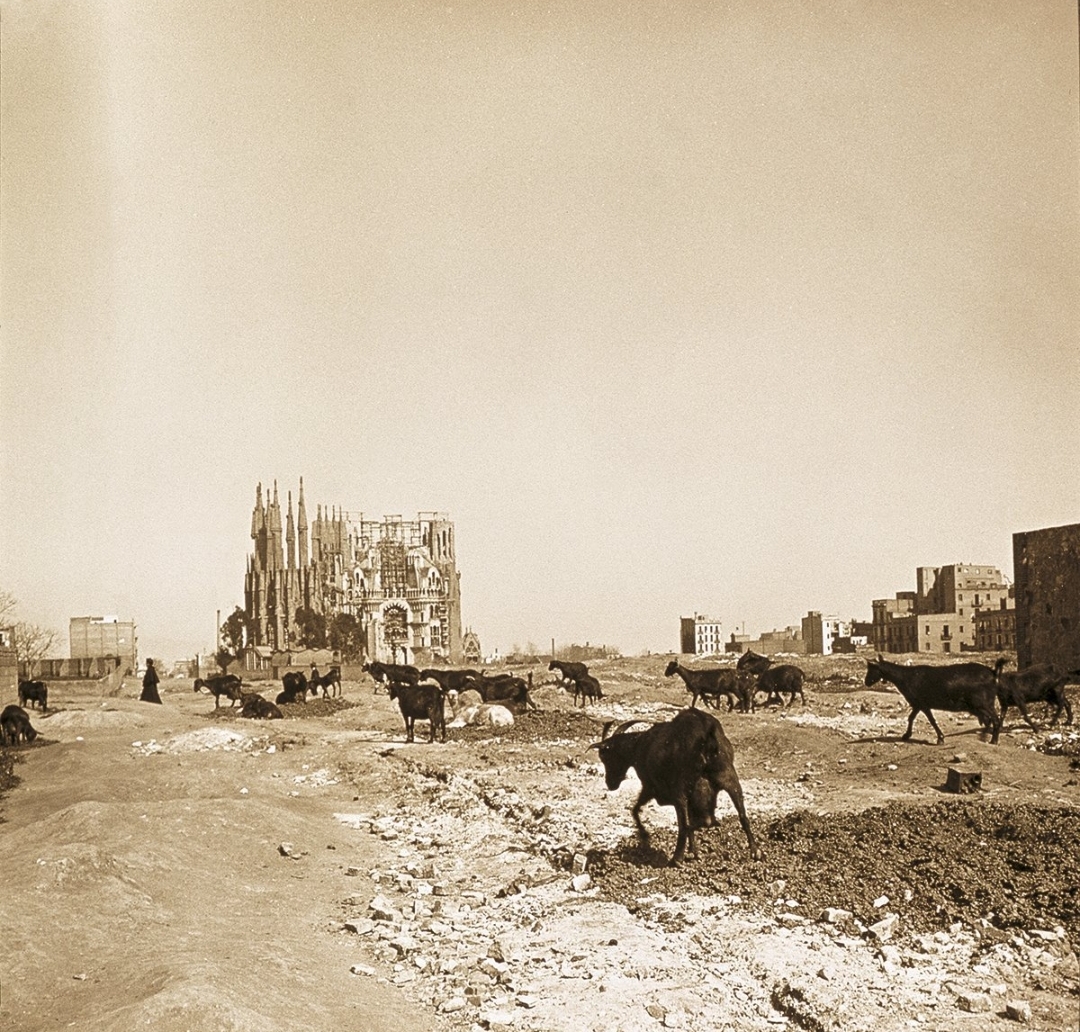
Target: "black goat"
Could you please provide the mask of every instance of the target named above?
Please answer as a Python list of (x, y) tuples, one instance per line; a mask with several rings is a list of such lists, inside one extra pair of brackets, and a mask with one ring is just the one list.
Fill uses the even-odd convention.
[(1029, 716), (1027, 705), (1034, 702), (1045, 702), (1055, 706), (1056, 710), (1051, 723), (1056, 725), (1063, 709), (1066, 713), (1066, 724), (1073, 724), (1072, 709), (1063, 685), (1074, 679), (1074, 675), (1063, 673), (1050, 664), (1029, 667), (1022, 671), (1003, 673), (1004, 659), (999, 659), (995, 665), (994, 672), (997, 683), (997, 697), (1001, 707), (1001, 719), (1003, 724), (1010, 707), (1014, 706), (1019, 709), (1025, 721), (1035, 732), (1040, 730)]
[(911, 738), (914, 720), (919, 712), (924, 713), (937, 735), (937, 745), (944, 743), (944, 736), (933, 716), (931, 709), (972, 713), (984, 728), (992, 731), (991, 744), (998, 744), (1002, 720), (996, 708), (997, 687), (994, 670), (982, 664), (972, 663), (938, 666), (918, 664), (907, 666), (887, 662), (879, 653), (877, 661), (869, 661), (864, 685), (869, 687), (881, 680), (893, 683), (911, 707), (907, 729), (902, 738), (905, 742)]
[(440, 688), (433, 685), (412, 685), (391, 681), (387, 685), (390, 698), (397, 701), (405, 723), (408, 743), (414, 741), (414, 726), (416, 720), (428, 720), (430, 729), (429, 742), (434, 742), (437, 729), (441, 734), (441, 741), (446, 742), (445, 698)]
[(439, 684), (444, 693), (451, 691), (460, 691), (464, 689), (469, 681), (481, 676), (478, 671), (472, 669), (426, 668), (420, 671), (420, 680), (433, 680)]
[[(301, 671), (287, 671), (282, 678), (283, 690), (278, 695), (275, 701), (278, 706), (285, 704), (294, 704), (298, 701), (305, 703), (309, 685), (305, 674)], [(316, 687), (311, 689), (313, 694), (317, 691)]]
[(665, 670), (665, 676), (679, 675), (692, 695), (691, 708), (695, 708), (697, 700), (701, 698), (715, 708), (719, 708), (720, 696), (727, 696), (729, 713), (737, 703), (742, 711), (748, 709), (749, 705), (735, 670), (730, 668), (711, 668), (695, 670), (682, 667), (676, 660), (671, 660)]
[(232, 674), (215, 675), (207, 679), (196, 678), (194, 682), (194, 692), (198, 693), (204, 686), (215, 698), (215, 709), (219, 707), (221, 695), (232, 700), (232, 707), (242, 698), (242, 681), (239, 676)]
[(18, 686), (19, 705), (25, 707), (29, 701), (31, 709), (35, 708), (35, 703), (40, 703), (42, 712), (46, 712), (48, 691), (47, 684), (40, 680), (25, 681), (20, 680)]
[(240, 717), (252, 719), (283, 719), (283, 715), (278, 706), (256, 693), (243, 693), (239, 713)]
[(342, 691), (342, 683), (340, 666), (331, 666), (325, 675), (320, 675), (317, 666), (313, 664), (309, 685), (313, 696), (321, 687), (324, 698), (341, 696)]
[(602, 741), (593, 744), (604, 766), (606, 785), (612, 792), (621, 785), (630, 767), (634, 767), (642, 787), (632, 812), (643, 846), (649, 847), (649, 835), (640, 818), (640, 810), (649, 799), (675, 808), (678, 824), (678, 840), (670, 862), (673, 866), (681, 861), (687, 848), (696, 857), (695, 828), (711, 824), (717, 791), (723, 789), (731, 798), (748, 841), (752, 858), (761, 859), (761, 851), (755, 840), (746, 814), (741, 786), (734, 765), (734, 750), (715, 717), (692, 708), (681, 711), (671, 720), (638, 732), (625, 731), (636, 721), (626, 722), (609, 737), (610, 724), (605, 725)]
[(789, 664), (774, 666), (772, 659), (749, 650), (741, 656), (736, 665), (737, 670), (757, 677), (757, 682), (753, 692), (762, 691), (766, 693), (766, 705), (775, 702), (782, 703), (784, 694), (790, 695), (787, 706), (793, 704), (796, 694), (800, 697), (802, 704), (806, 702), (803, 690), (805, 674), (799, 667)]
[(22, 707), (8, 704), (0, 714), (0, 743), (13, 745), (18, 745), (20, 738), (31, 744), (39, 733), (30, 724), (29, 715)]
[(376, 682), (375, 691), (377, 692), (380, 684), (388, 687), (390, 682), (396, 682), (400, 684), (417, 685), (421, 679), (419, 670), (414, 666), (408, 665), (388, 664), (377, 661), (373, 661), (363, 665), (362, 670), (370, 674)]
[(561, 681), (568, 688), (572, 682), (576, 682), (580, 679), (588, 675), (588, 669), (586, 664), (580, 662), (562, 661), (552, 659), (548, 666), (549, 671), (559, 670)]
[(530, 698), (529, 683), (525, 679), (509, 674), (502, 674), (492, 677), (484, 675), (466, 682), (466, 690), (477, 690), (485, 703), (499, 703), (515, 713), (537, 708)]
[(604, 697), (599, 681), (593, 675), (586, 673), (573, 680), (573, 698), (576, 705), (580, 696), (582, 708), (590, 701), (596, 701)]

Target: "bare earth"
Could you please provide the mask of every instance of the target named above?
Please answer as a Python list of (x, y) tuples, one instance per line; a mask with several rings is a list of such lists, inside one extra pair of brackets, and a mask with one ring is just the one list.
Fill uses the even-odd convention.
[[(3, 873), (0, 1027), (15, 1030), (379, 1030), (383, 1029), (652, 1030), (977, 1030), (1013, 1028), (1006, 1004), (1027, 1004), (1033, 1030), (1080, 1028), (1080, 977), (1074, 946), (1080, 938), (1080, 736), (1074, 726), (1034, 734), (1012, 714), (998, 748), (980, 742), (973, 717), (939, 714), (947, 743), (939, 748), (921, 716), (912, 743), (900, 742), (908, 710), (895, 691), (864, 691), (862, 659), (799, 660), (809, 676), (806, 707), (719, 715), (735, 751), (750, 818), (766, 856), (754, 864), (726, 796), (718, 803), (719, 826), (699, 834), (701, 856), (674, 869), (662, 865), (674, 845), (672, 810), (646, 807), (654, 852), (638, 847), (629, 817), (638, 782), (607, 794), (591, 743), (604, 720), (669, 716), (689, 700), (679, 681), (662, 677), (666, 656), (592, 663), (607, 697), (584, 714), (536, 667), (536, 712), (500, 732), (451, 728), (448, 743), (405, 743), (401, 717), (371, 683), (345, 682), (343, 701), (290, 707), (283, 721), (243, 721), (183, 680), (162, 683), (163, 707), (140, 703), (134, 678), (112, 698), (54, 683), (49, 714), (30, 713), (41, 738), (16, 750), (19, 783), (0, 800), (0, 863)], [(982, 792), (964, 797), (943, 791), (949, 765), (982, 772)], [(278, 685), (253, 685), (272, 700)]]

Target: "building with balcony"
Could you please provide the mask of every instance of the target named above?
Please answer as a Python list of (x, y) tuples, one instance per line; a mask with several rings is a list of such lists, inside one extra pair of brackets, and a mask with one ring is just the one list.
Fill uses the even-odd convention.
[(1014, 651), (1016, 647), (1016, 614), (1014, 598), (1008, 598), (1002, 601), (1000, 608), (982, 610), (976, 614), (976, 638), (975, 645), (976, 651), (986, 652), (995, 651)]
[(710, 655), (724, 652), (724, 647), (721, 622), (696, 613), (693, 617), (680, 617), (680, 653), (691, 655)]
[(1000, 609), (1002, 601), (1009, 598), (1012, 591), (998, 567), (984, 565), (955, 564), (941, 567), (921, 567), (916, 570), (917, 591), (897, 593), (894, 599), (873, 600), (873, 644), (880, 652), (907, 652), (956, 653), (976, 649), (976, 617), (983, 611)]

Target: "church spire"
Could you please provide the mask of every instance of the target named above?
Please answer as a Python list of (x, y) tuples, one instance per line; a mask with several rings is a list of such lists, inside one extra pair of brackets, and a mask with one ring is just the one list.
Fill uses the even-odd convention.
[(291, 491), (288, 491), (288, 503), (286, 519), (286, 565), (289, 570), (294, 569), (296, 561), (295, 536)]
[(298, 543), (299, 553), (298, 560), (300, 569), (306, 569), (308, 562), (308, 524), (304, 500), (303, 481), (301, 476), (299, 489), (298, 508), (298, 523), (299, 539)]

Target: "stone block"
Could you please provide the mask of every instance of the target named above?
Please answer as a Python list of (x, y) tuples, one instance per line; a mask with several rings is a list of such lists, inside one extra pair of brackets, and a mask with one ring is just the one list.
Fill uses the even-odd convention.
[(964, 770), (954, 767), (949, 767), (947, 771), (946, 789), (950, 792), (960, 794), (970, 794), (981, 790), (981, 772), (972, 770)]

